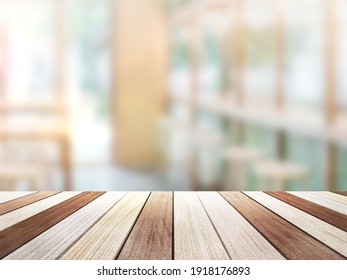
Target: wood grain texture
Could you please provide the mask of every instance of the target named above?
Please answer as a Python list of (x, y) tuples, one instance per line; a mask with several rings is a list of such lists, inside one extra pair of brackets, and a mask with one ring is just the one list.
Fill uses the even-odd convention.
[(0, 209), (4, 214), (0, 215), (0, 252), (0, 258), (11, 260), (54, 259), (197, 259), (285, 259), (347, 259), (347, 215), (340, 213), (347, 210), (347, 205), (340, 200), (347, 197), (337, 193), (297, 192), (181, 192), (133, 192), (129, 193), (121, 192), (65, 192), (52, 194), (35, 192), (22, 194), (17, 196), (7, 192), (6, 198), (0, 205)]
[(4, 230), (39, 213), (79, 194), (81, 192), (62, 192), (64, 193), (59, 193), (55, 195), (21, 208), (0, 216), (0, 231)]
[(265, 192), (268, 194), (299, 209), (326, 222), (343, 230), (347, 232), (347, 216), (331, 209), (309, 201), (286, 192)]
[(343, 259), (345, 258), (317, 240), (310, 236), (300, 229), (285, 220), (244, 194), (236, 192), (221, 192), (222, 196), (266, 238), (276, 249), (280, 251), (282, 255), (288, 259), (305, 260), (326, 259)]
[(301, 229), (307, 233), (341, 254), (347, 258), (347, 232), (333, 226), (290, 205), (262, 192), (245, 192), (247, 195), (256, 201), (275, 213)]
[(26, 243), (67, 217), (103, 194), (102, 192), (85, 192), (77, 195), (35, 215), (2, 231), (0, 233), (0, 258), (3, 258)]
[(287, 192), (289, 193), (315, 203), (320, 205), (331, 209), (342, 214), (347, 215), (347, 208), (345, 204), (338, 202), (332, 200), (322, 196), (316, 195), (315, 193), (307, 192)]
[(0, 215), (2, 215), (12, 211), (23, 207), (51, 196), (57, 194), (57, 192), (37, 192), (32, 194), (20, 197), (0, 204)]
[(315, 192), (314, 194), (330, 199), (334, 201), (342, 203), (347, 205), (347, 197), (343, 196), (340, 195), (335, 193), (322, 191), (323, 192)]
[(23, 196), (29, 195), (36, 192), (23, 191), (19, 191), (15, 192), (11, 191), (0, 191), (0, 203), (2, 203), (21, 197), (25, 197)]
[(125, 195), (125, 192), (107, 192), (88, 204), (84, 207), (49, 229), (38, 236), (4, 258), (4, 259), (21, 260), (57, 259), (87, 231), (91, 227)]
[(244, 260), (279, 259), (285, 259), (266, 239), (233, 208), (221, 195), (215, 192), (198, 192), (198, 195), (203, 205), (227, 251), (230, 258), (233, 259)]
[(133, 193), (128, 193), (106, 214), (71, 247), (60, 259), (76, 259), (80, 260), (91, 259), (97, 260), (116, 259), (130, 232), (149, 195), (149, 192), (135, 192)]
[(204, 259), (208, 260), (225, 259), (229, 259), (228, 255), (223, 246), (219, 238), (196, 193), (194, 192), (174, 192), (174, 246), (175, 250), (174, 255), (174, 259), (180, 260), (185, 259), (185, 260)]
[(172, 259), (172, 236), (173, 228), (172, 230), (173, 200), (173, 196), (172, 192), (152, 192), (136, 223), (121, 252), (118, 259), (139, 260), (167, 260)]

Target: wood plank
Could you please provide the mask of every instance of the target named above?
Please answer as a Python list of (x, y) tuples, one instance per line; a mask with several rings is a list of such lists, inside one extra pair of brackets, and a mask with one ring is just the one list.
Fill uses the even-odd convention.
[(33, 203), (41, 200), (54, 195), (58, 193), (59, 192), (38, 192), (18, 198), (5, 202), (0, 204), (0, 215), (2, 215), (15, 210), (31, 204)]
[(27, 191), (0, 191), (0, 203), (2, 203), (10, 201), (14, 199), (15, 199), (29, 195), (34, 193), (36, 192), (30, 191), (31, 192)]
[(23, 260), (58, 259), (73, 244), (108, 211), (125, 195), (125, 192), (108, 192), (97, 198), (84, 207), (41, 234), (4, 258), (4, 259)]
[(39, 213), (79, 194), (81, 192), (63, 192), (34, 203), (0, 216), (0, 231), (4, 230)]
[(120, 251), (128, 236), (150, 193), (148, 192), (134, 192), (126, 194), (106, 215), (105, 215), (80, 239), (60, 258), (70, 260), (75, 259), (80, 260), (85, 259), (104, 260), (117, 258)]
[(331, 209), (342, 214), (347, 215), (347, 208), (345, 204), (331, 200), (325, 197), (316, 195), (315, 193), (307, 192), (289, 192), (287, 193), (291, 193), (291, 194), (302, 198), (320, 205)]
[(347, 232), (342, 230), (327, 223), (298, 209), (267, 194), (262, 192), (245, 192), (247, 195), (256, 201), (275, 213), (301, 229), (307, 233), (341, 254), (347, 258)]
[(173, 204), (173, 196), (172, 192), (152, 192), (136, 223), (119, 256), (118, 259), (139, 260), (137, 259), (145, 260), (149, 260), (153, 259), (158, 260), (167, 260), (172, 259), (172, 235), (173, 231), (172, 226)]
[(253, 226), (249, 223), (219, 194), (215, 192), (198, 192), (198, 195), (219, 236), (223, 243), (231, 259), (246, 260), (277, 259), (285, 259)]
[(194, 192), (174, 192), (174, 259), (181, 260), (188, 259), (192, 260), (203, 259), (209, 260), (224, 259), (229, 259), (228, 255), (224, 248), (222, 243), (217, 234), (202, 205), (199, 200), (198, 195)]
[(288, 259), (300, 260), (329, 259), (344, 259), (342, 256), (312, 237), (307, 234), (303, 231), (277, 215), (249, 197), (242, 193), (232, 192), (221, 192), (222, 196), (242, 215), (278, 250), (280, 251), (282, 255)]
[(324, 191), (322, 192), (315, 192), (316, 195), (324, 197), (334, 201), (342, 203), (347, 205), (347, 197), (343, 196), (340, 195), (335, 193)]
[(84, 192), (75, 196), (37, 214), (0, 232), (0, 258), (3, 258), (15, 250), (19, 248), (32, 239), (45, 231), (92, 201), (104, 193), (101, 192)]
[(331, 209), (309, 201), (286, 192), (266, 192), (266, 193), (299, 209), (309, 214), (326, 222), (343, 230), (347, 232), (347, 216), (335, 211)]
[(334, 191), (333, 193), (339, 194), (340, 195), (347, 196), (347, 191)]

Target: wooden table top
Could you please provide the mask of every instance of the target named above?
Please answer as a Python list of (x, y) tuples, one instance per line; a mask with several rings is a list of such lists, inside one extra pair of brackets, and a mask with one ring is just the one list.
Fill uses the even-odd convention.
[(0, 259), (7, 259), (131, 259), (189, 259), (193, 260), (234, 259), (244, 260), (263, 259), (346, 259), (347, 255), (347, 192), (334, 193), (330, 192), (0, 192)]

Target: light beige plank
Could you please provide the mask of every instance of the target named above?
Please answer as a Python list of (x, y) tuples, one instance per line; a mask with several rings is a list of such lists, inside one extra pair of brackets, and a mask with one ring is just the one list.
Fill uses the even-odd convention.
[(119, 253), (146, 201), (150, 193), (148, 192), (133, 192), (127, 194), (106, 214), (80, 239), (60, 258), (67, 260), (75, 259), (79, 260), (90, 259), (98, 260), (115, 259)]
[(92, 226), (113, 206), (125, 195), (125, 192), (107, 192), (84, 207), (62, 221), (24, 245), (17, 250), (10, 254), (4, 259), (23, 260), (33, 259), (37, 260), (42, 259), (57, 259)]
[(174, 259), (180, 260), (185, 259), (205, 259), (209, 260), (222, 259), (230, 259), (221, 242), (198, 197), (195, 192), (174, 192)]
[(285, 259), (270, 243), (229, 204), (219, 193), (213, 192), (199, 192), (198, 195), (203, 205), (222, 241), (231, 259), (246, 260), (277, 259), (281, 260)]
[(347, 207), (347, 196), (343, 196), (335, 193), (324, 191), (321, 192), (315, 192), (314, 194), (318, 195), (319, 196), (324, 197), (331, 200), (341, 203), (346, 204)]
[(317, 195), (316, 193), (304, 192), (288, 192), (296, 196), (307, 200), (320, 205), (326, 207), (343, 214), (347, 216), (347, 207), (345, 204), (338, 202), (332, 200), (322, 196)]
[(245, 194), (266, 207), (278, 215), (285, 219), (328, 246), (341, 254), (347, 258), (347, 232), (344, 231), (302, 211), (269, 195), (262, 192), (245, 192)]
[(18, 198), (34, 193), (35, 192), (27, 191), (0, 191), (0, 203), (2, 203)]
[(1, 231), (20, 222), (41, 212), (68, 199), (77, 195), (82, 192), (63, 192), (55, 195), (21, 208), (0, 216), (0, 231)]

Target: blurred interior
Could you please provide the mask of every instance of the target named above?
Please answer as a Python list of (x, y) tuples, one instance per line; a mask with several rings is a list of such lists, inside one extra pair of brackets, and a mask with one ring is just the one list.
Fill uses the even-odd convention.
[(347, 4), (345, 0), (75, 0), (0, 0), (0, 190), (278, 190), (347, 190)]

